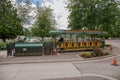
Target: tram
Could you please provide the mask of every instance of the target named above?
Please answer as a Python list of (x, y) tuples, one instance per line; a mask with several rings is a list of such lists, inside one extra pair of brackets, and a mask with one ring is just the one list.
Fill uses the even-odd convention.
[(103, 36), (107, 34), (107, 32), (96, 30), (53, 30), (55, 31), (50, 31), (51, 36), (55, 36), (54, 37), (56, 36), (56, 42), (55, 40), (57, 50), (61, 51), (60, 52), (65, 51), (69, 51), (84, 50), (93, 50), (93, 48), (97, 47), (101, 47), (103, 48), (105, 44), (105, 42), (104, 38), (99, 38), (96, 36)]

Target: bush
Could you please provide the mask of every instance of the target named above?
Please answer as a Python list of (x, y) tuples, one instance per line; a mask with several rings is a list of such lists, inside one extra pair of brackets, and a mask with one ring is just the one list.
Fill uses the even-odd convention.
[(105, 44), (105, 47), (110, 47), (112, 45), (110, 44)]
[(101, 56), (102, 49), (100, 48), (97, 48), (93, 49), (93, 56)]
[(0, 50), (4, 50), (6, 47), (6, 43), (2, 42), (0, 42)]
[(3, 50), (5, 50), (8, 43), (9, 45), (11, 42), (12, 41), (7, 41), (5, 42), (0, 42), (0, 51)]
[(92, 53), (90, 52), (83, 52), (82, 51), (81, 56), (85, 58), (89, 58), (92, 57)]
[(104, 51), (101, 52), (102, 56), (108, 55), (108, 52)]
[(97, 56), (101, 56), (108, 55), (108, 52), (107, 52), (100, 48), (95, 48), (94, 50), (93, 48), (93, 52), (92, 56), (96, 57)]

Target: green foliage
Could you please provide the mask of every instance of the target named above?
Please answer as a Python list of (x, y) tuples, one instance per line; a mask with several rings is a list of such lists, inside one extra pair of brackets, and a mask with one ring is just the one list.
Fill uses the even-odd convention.
[(105, 51), (103, 51), (101, 52), (102, 56), (108, 55), (109, 53)]
[(104, 56), (110, 54), (108, 52), (103, 50), (104, 49), (98, 48), (94, 48), (93, 52), (81, 52), (81, 55), (80, 56), (84, 58), (89, 58), (93, 57)]
[(67, 6), (70, 12), (70, 14), (68, 18), (69, 18), (69, 26), (68, 26), (69, 28), (78, 30), (79, 29), (85, 29), (96, 30), (100, 30), (107, 31), (109, 34), (109, 36), (118, 36), (118, 35), (120, 32), (120, 8), (118, 6), (120, 2), (115, 0), (69, 0), (68, 2), (68, 6)]
[(3, 50), (5, 50), (8, 43), (9, 44), (13, 42), (9, 40), (9, 41), (4, 42), (0, 42), (0, 51)]
[(105, 47), (110, 47), (112, 45), (110, 44), (105, 44)]
[(92, 53), (90, 52), (83, 52), (82, 51), (81, 56), (85, 58), (89, 58), (92, 57)]
[(56, 28), (54, 28), (55, 26), (55, 20), (52, 14), (52, 10), (50, 8), (46, 7), (39, 7), (38, 10), (37, 19), (32, 29), (32, 35), (34, 36), (38, 36), (44, 38), (42, 37), (46, 37), (50, 36), (49, 31)]
[[(35, 8), (37, 7), (32, 7), (31, 4), (31, 0), (18, 0), (17, 6), (18, 14), (18, 15), (21, 19), (21, 23), (24, 29), (23, 28), (24, 35), (30, 37), (31, 35), (30, 36), (31, 32), (30, 26), (29, 28), (27, 28), (24, 26), (27, 25), (31, 26), (31, 24), (33, 24), (31, 20), (35, 20), (35, 17), (37, 17), (29, 14), (37, 9)], [(24, 4), (21, 3), (25, 2), (24, 3)]]
[(96, 48), (93, 50), (93, 54), (91, 55), (96, 56), (104, 56), (109, 54), (109, 53), (100, 48)]
[(0, 3), (0, 38), (4, 40), (2, 41), (5, 41), (7, 37), (9, 39), (10, 38), (14, 38), (18, 35), (23, 34), (21, 23), (21, 19), (18, 17), (17, 13), (17, 9), (14, 7), (13, 6), (11, 3), (11, 1), (7, 0), (1, 0)]
[(0, 51), (5, 49), (6, 47), (6, 43), (4, 42), (0, 42)]
[[(31, 7), (30, 3), (31, 5), (30, 0), (18, 0), (17, 8), (18, 10), (18, 14), (22, 21), (21, 20), (22, 26), (25, 25), (29, 25), (30, 23), (30, 19), (34, 18), (32, 17), (34, 16), (30, 16), (29, 13), (33, 10), (35, 10)], [(24, 4), (20, 3), (24, 1)]]

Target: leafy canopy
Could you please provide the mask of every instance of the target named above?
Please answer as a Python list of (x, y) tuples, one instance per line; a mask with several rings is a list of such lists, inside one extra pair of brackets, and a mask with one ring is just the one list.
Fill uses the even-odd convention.
[[(115, 0), (69, 0), (68, 3), (67, 9), (68, 8), (70, 12), (69, 18), (68, 16), (69, 20), (69, 25), (68, 27), (72, 29), (85, 29), (90, 30), (88, 29), (93, 30), (103, 30), (108, 32), (112, 35), (117, 34), (118, 36), (118, 32), (120, 32), (120, 9), (119, 4), (120, 2)], [(117, 33), (116, 32), (117, 29)]]
[(50, 36), (49, 31), (53, 29), (55, 29), (55, 23), (56, 23), (52, 13), (52, 9), (51, 9), (47, 7), (38, 7), (38, 10), (37, 19), (32, 29), (32, 32), (33, 36), (38, 36), (44, 38), (42, 37), (46, 37)]
[(10, 3), (12, 2), (8, 0), (1, 0), (0, 3), (0, 38), (4, 40), (2, 41), (5, 41), (7, 37), (9, 39), (10, 38), (14, 38), (18, 35), (23, 34), (23, 32), (21, 24), (21, 20), (18, 16), (17, 13), (17, 9), (13, 6), (14, 5)]

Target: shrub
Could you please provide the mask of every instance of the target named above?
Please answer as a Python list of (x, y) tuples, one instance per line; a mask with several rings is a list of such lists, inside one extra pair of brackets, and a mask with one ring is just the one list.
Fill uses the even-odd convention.
[(108, 55), (108, 52), (107, 52), (100, 48), (97, 48), (93, 49), (93, 54), (91, 55), (96, 57), (97, 56), (101, 56)]
[(100, 52), (102, 53), (102, 56), (108, 55), (108, 52), (104, 51)]
[(110, 47), (112, 45), (110, 44), (105, 44), (105, 47)]
[(0, 51), (6, 49), (7, 44), (9, 44), (13, 41), (7, 41), (5, 42), (0, 42)]
[(0, 50), (4, 50), (6, 47), (6, 43), (4, 42), (0, 42)]
[(89, 58), (92, 57), (92, 53), (90, 52), (83, 52), (82, 51), (81, 56), (85, 58)]
[(93, 51), (93, 56), (101, 56), (101, 53), (102, 49), (100, 48), (94, 48)]

